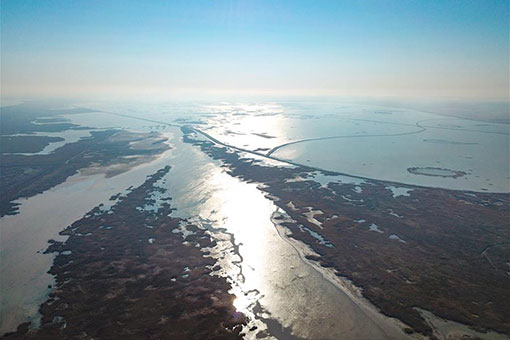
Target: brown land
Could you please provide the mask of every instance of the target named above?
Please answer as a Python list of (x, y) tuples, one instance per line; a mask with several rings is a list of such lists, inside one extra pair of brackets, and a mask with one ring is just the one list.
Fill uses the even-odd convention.
[[(314, 181), (311, 174), (314, 169), (303, 167), (270, 167), (209, 142), (192, 139), (191, 130), (183, 129), (185, 142), (194, 143), (211, 156), (222, 161), (230, 173), (246, 181), (264, 183), (261, 188), (296, 221), (285, 223), (295, 238), (309, 244), (318, 255), (310, 258), (348, 278), (363, 290), (363, 294), (385, 314), (399, 318), (417, 332), (431, 336), (431, 329), (415, 308), (429, 310), (438, 316), (466, 324), (478, 330), (493, 330), (510, 335), (510, 271), (507, 263), (510, 256), (510, 195), (464, 192), (408, 186), (411, 195), (394, 197), (387, 186), (395, 183), (367, 180), (357, 188), (353, 184), (331, 183), (326, 188)], [(141, 186), (125, 196), (111, 198), (119, 200), (109, 213), (97, 207), (63, 232), (70, 237), (65, 243), (53, 243), (48, 250), (58, 253), (51, 271), (58, 283), (49, 299), (41, 306), (42, 328), (28, 333), (28, 324), (24, 324), (8, 338), (46, 339), (63, 338), (197, 338), (238, 338), (245, 318), (233, 309), (229, 286), (224, 279), (209, 275), (215, 262), (200, 252), (200, 248), (214, 245), (208, 235), (194, 226), (189, 226), (194, 232), (183, 245), (181, 236), (172, 232), (184, 221), (169, 216), (173, 209), (165, 203), (157, 213), (136, 208), (153, 203), (149, 197), (156, 190), (155, 183), (169, 171), (168, 166), (151, 177)], [(168, 148), (156, 134), (141, 135), (111, 130), (93, 132), (91, 137), (64, 146), (49, 155), (2, 155), (0, 167), (0, 215), (16, 213), (15, 199), (34, 195), (61, 183), (81, 169), (115, 168), (113, 175), (160, 153)], [(59, 110), (26, 111), (32, 106), (2, 108), (1, 134), (58, 131), (79, 127), (63, 122), (40, 125), (30, 123), (38, 117), (55, 115)], [(320, 242), (301, 226), (321, 235), (326, 242)], [(321, 212), (310, 217), (310, 209)], [(304, 180), (289, 182), (299, 177)]]
[(55, 142), (64, 141), (64, 138), (59, 137), (39, 136), (0, 136), (0, 153), (34, 153), (42, 151), (45, 147), (51, 143)]
[[(153, 204), (152, 193), (165, 191), (154, 184), (171, 169), (166, 167), (148, 178), (144, 184), (123, 196), (119, 194), (110, 198), (117, 203), (107, 212), (101, 204), (61, 233), (70, 236), (64, 244), (52, 241), (47, 251), (58, 253), (50, 272), (55, 276), (56, 284), (47, 301), (39, 307), (42, 315), (41, 328), (29, 330), (30, 323), (21, 324), (16, 332), (3, 336), (10, 339), (70, 339), (83, 338), (120, 339), (238, 339), (245, 320), (243, 315), (235, 311), (232, 302), (234, 297), (228, 293), (230, 286), (224, 278), (210, 275), (215, 262), (199, 249), (215, 245), (205, 232), (192, 225), (186, 227), (194, 232), (183, 242), (181, 234), (172, 232), (186, 221), (171, 217), (172, 210), (167, 200), (157, 212), (140, 209), (147, 204)], [(0, 175), (0, 216), (17, 213), (16, 199), (35, 195), (63, 182), (78, 171), (103, 173), (111, 177), (150, 160), (170, 148), (158, 133), (133, 133), (121, 130), (102, 131), (92, 131), (91, 137), (67, 144), (48, 155), (1, 155)], [(26, 103), (1, 109), (1, 139), (4, 152), (32, 152), (44, 142), (51, 141), (47, 137), (10, 135), (83, 128), (59, 119), (58, 114), (89, 112), (85, 109), (55, 110), (49, 105)], [(41, 125), (32, 121), (48, 123)]]
[[(296, 222), (286, 224), (293, 237), (310, 245), (320, 256), (311, 258), (326, 267), (333, 267), (339, 275), (346, 277), (362, 288), (363, 294), (385, 314), (400, 319), (415, 331), (431, 336), (433, 331), (415, 308), (418, 307), (432, 312), (438, 316), (468, 325), (477, 330), (493, 330), (510, 335), (510, 271), (507, 264), (510, 253), (510, 195), (466, 192), (409, 186), (410, 196), (394, 197), (387, 187), (396, 183), (371, 180), (360, 185), (361, 191), (351, 184), (332, 183), (325, 188), (311, 178), (312, 169), (304, 167), (270, 167), (253, 160), (239, 157), (238, 153), (213, 143), (193, 138), (193, 130), (183, 128), (185, 142), (194, 143), (213, 158), (221, 160), (232, 175), (249, 182), (265, 183), (260, 189), (277, 198), (274, 202), (289, 214)], [(327, 242), (320, 242), (299, 227), (304, 226), (321, 235)], [(305, 216), (310, 208), (323, 212), (312, 217), (322, 225), (318, 225)], [(373, 222), (379, 232), (369, 229)], [(298, 177), (306, 180), (286, 182)]]
[[(57, 103), (47, 102), (28, 102), (11, 106), (0, 107), (0, 114), (1, 119), (0, 130), (0, 135), (24, 134), (36, 132), (56, 132), (71, 129), (88, 129), (83, 127), (60, 120), (55, 120), (59, 114), (67, 114), (93, 112), (92, 110), (83, 108), (55, 109), (53, 107), (58, 105)], [(47, 122), (51, 122), (51, 124), (34, 124), (33, 122), (40, 122), (43, 118), (48, 118)]]
[(157, 147), (132, 149), (130, 143), (153, 136), (149, 133), (142, 136), (123, 131), (121, 140), (114, 139), (120, 132), (116, 130), (108, 130), (106, 131), (92, 131), (92, 136), (73, 143), (66, 144), (47, 155), (13, 155), (5, 154), (1, 155), (0, 170), (1, 175), (0, 182), (0, 190), (2, 194), (0, 201), (0, 216), (17, 213), (17, 205), (13, 201), (22, 197), (31, 197), (65, 181), (70, 176), (76, 174), (78, 170), (86, 168), (92, 165), (105, 167), (119, 164), (128, 165), (123, 167), (124, 171), (131, 165), (139, 164), (136, 157), (152, 157), (168, 149), (168, 145), (158, 142)]
[(28, 324), (20, 325), (17, 332), (4, 336), (9, 339), (94, 339), (238, 339), (245, 318), (232, 307), (233, 296), (227, 293), (230, 288), (224, 278), (209, 275), (216, 261), (199, 250), (214, 245), (209, 236), (195, 226), (187, 226), (195, 232), (186, 238), (184, 244), (181, 234), (172, 232), (185, 221), (169, 216), (173, 210), (166, 201), (156, 213), (136, 208), (155, 203), (150, 197), (154, 191), (165, 192), (154, 184), (170, 170), (168, 166), (148, 178), (145, 183), (124, 196), (115, 196), (110, 199), (119, 201), (108, 212), (96, 207), (83, 218), (75, 222), (60, 234), (70, 236), (65, 243), (53, 242), (47, 251), (58, 253), (50, 272), (56, 276), (56, 286), (47, 301), (41, 306), (42, 322), (38, 330), (28, 332)]
[[(26, 155), (8, 154), (16, 152), (36, 152), (42, 150), (49, 142), (60, 141), (64, 139), (58, 137), (36, 136), (12, 136), (18, 134), (29, 134), (35, 132), (56, 132), (72, 129), (86, 129), (83, 127), (63, 121), (58, 115), (65, 114), (91, 112), (87, 109), (54, 109), (55, 103), (50, 102), (34, 103), (29, 102), (18, 105), (1, 108), (0, 117), (0, 140), (1, 144), (0, 167), (0, 216), (17, 214), (17, 204), (12, 202), (19, 198), (30, 197), (49, 189), (63, 182), (70, 176), (74, 175), (77, 171), (92, 166), (104, 166), (119, 165), (114, 172), (124, 171), (130, 167), (140, 163), (141, 158), (148, 159), (168, 149), (167, 145), (161, 142), (161, 138), (153, 134), (136, 134), (119, 130), (97, 131), (91, 131), (91, 137), (82, 139), (77, 142), (64, 145), (48, 155)], [(153, 144), (135, 148), (130, 145), (142, 142), (146, 144), (152, 142)], [(49, 124), (36, 124), (32, 122), (46, 120)]]

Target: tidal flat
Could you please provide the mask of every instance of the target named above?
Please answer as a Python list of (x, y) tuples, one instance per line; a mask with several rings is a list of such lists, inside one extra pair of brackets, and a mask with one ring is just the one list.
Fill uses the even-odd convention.
[[(491, 339), (508, 338), (510, 326), (504, 316), (509, 314), (508, 228), (510, 197), (501, 177), (506, 168), (486, 169), (483, 164), (484, 136), (504, 152), (505, 128), (493, 122), (474, 128), (463, 123), (430, 119), (430, 113), (353, 104), (339, 106), (293, 102), (248, 104), (199, 102), (159, 104), (96, 102), (70, 106), (68, 110), (41, 106), (39, 119), (31, 103), (28, 117), (12, 123), (6, 136), (32, 133), (43, 137), (46, 130), (87, 131), (88, 135), (69, 140), (43, 155), (2, 154), (2, 171), (11, 177), (2, 186), (4, 214), (2, 218), (2, 273), (12, 273), (2, 283), (2, 330), (14, 338), (71, 338), (81, 333), (92, 337), (139, 336), (202, 338), (213, 333), (216, 338), (277, 339), (362, 339), (446, 338), (456, 335)], [(370, 139), (391, 134), (395, 144), (417, 143), (444, 147), (444, 158), (466, 147), (471, 148), (469, 163), (440, 164), (433, 158), (416, 163), (416, 153), (406, 153), (397, 173), (385, 163), (370, 166)], [(330, 143), (323, 153), (346, 161), (331, 167), (319, 162), (309, 154), (292, 157), (282, 152), (315, 142)], [(407, 172), (412, 165), (425, 168), (467, 172), (465, 177), (423, 176)], [(434, 129), (462, 134), (477, 133), (478, 142), (450, 140), (443, 136), (424, 137), (421, 133)], [(354, 149), (344, 153), (334, 145), (342, 140)], [(349, 167), (350, 162), (360, 168), (379, 171), (360, 174)], [(47, 223), (37, 222), (43, 214), (53, 214)], [(160, 301), (148, 315), (149, 301)], [(97, 320), (89, 324), (80, 323), (81, 318)], [(9, 109), (19, 113), (25, 104)], [(99, 276), (111, 284), (99, 283)]]

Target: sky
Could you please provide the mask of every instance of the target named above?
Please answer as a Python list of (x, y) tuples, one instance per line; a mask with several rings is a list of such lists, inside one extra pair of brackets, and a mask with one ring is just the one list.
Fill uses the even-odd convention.
[(427, 96), (509, 99), (509, 1), (483, 0), (476, 1), (462, 0), (345, 1), (295, 0), (289, 1), (263, 0), (109, 1), (1, 0), (1, 96), (65, 96), (69, 95), (210, 92), (361, 95), (366, 96)]

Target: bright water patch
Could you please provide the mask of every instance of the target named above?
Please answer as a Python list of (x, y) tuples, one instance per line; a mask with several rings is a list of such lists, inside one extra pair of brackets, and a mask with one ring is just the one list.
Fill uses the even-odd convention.
[(374, 223), (373, 223), (369, 226), (369, 230), (374, 232), (383, 233), (384, 233), (384, 231), (378, 228), (380, 227)]
[(11, 153), (13, 154), (30, 156), (35, 155), (47, 155), (51, 153), (57, 149), (69, 143), (74, 143), (78, 141), (83, 138), (90, 137), (93, 130), (88, 130), (75, 129), (71, 130), (67, 130), (59, 132), (35, 132), (32, 134), (17, 134), (13, 136), (37, 136), (56, 137), (60, 137), (64, 139), (63, 141), (51, 142), (42, 150), (38, 152), (30, 153)]
[[(54, 254), (42, 254), (48, 246), (48, 240), (52, 239), (64, 241), (67, 237), (60, 237), (59, 232), (83, 216), (94, 207), (102, 204), (99, 209), (108, 209), (116, 202), (108, 198), (135, 186), (141, 185), (145, 180), (147, 175), (152, 174), (166, 165), (165, 157), (169, 156), (171, 150), (164, 153), (152, 162), (137, 166), (121, 174), (106, 179), (103, 173), (86, 176), (85, 171), (70, 177), (63, 183), (33, 197), (16, 200), (21, 204), (17, 215), (5, 216), (0, 219), (0, 259), (0, 283), (2, 290), (0, 297), (0, 333), (13, 330), (21, 323), (31, 319), (35, 327), (39, 321), (38, 307), (47, 297), (49, 293), (48, 285), (54, 284), (53, 276), (47, 273), (53, 261)], [(86, 237), (92, 235), (92, 232), (78, 236)]]
[[(174, 143), (176, 147), (169, 162), (173, 166), (167, 175), (165, 187), (171, 193), (175, 216), (188, 219), (190, 223), (207, 230), (218, 244), (212, 249), (204, 249), (217, 259), (221, 269), (215, 274), (226, 276), (233, 286), (232, 291), (237, 297), (234, 303), (237, 309), (250, 317), (251, 321), (245, 330), (248, 339), (254, 339), (258, 336), (281, 334), (283, 327), (287, 332), (300, 337), (335, 339), (340, 333), (346, 339), (387, 337), (382, 334), (391, 334), (397, 338), (404, 336), (394, 323), (358, 304), (356, 298), (350, 297), (303, 259), (297, 250), (275, 225), (272, 216), (279, 209), (257, 189), (257, 185), (245, 183), (227, 174), (218, 163), (205, 156), (198, 148), (191, 145)], [(324, 314), (341, 316), (335, 319), (324, 318)], [(328, 242), (317, 233), (317, 241)], [(248, 329), (257, 325), (255, 332)]]
[(396, 197), (403, 196), (410, 196), (410, 194), (409, 193), (413, 191), (413, 189), (401, 187), (393, 186), (387, 186), (386, 188), (390, 190), (391, 191), (394, 198)]
[(396, 234), (392, 234), (387, 237), (392, 240), (396, 240), (402, 243), (407, 243), (406, 241), (401, 238), (397, 235)]

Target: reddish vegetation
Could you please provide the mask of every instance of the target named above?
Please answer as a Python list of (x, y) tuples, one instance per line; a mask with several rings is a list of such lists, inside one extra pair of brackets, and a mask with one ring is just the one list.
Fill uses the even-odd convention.
[[(364, 290), (363, 294), (385, 314), (399, 318), (418, 332), (430, 335), (432, 330), (414, 307), (426, 309), (439, 316), (469, 325), (478, 330), (490, 329), (510, 334), (510, 274), (506, 263), (510, 252), (510, 194), (471, 194), (457, 191), (406, 186), (413, 190), (409, 196), (394, 197), (386, 186), (393, 183), (370, 180), (361, 185), (361, 193), (352, 184), (330, 183), (326, 189), (312, 179), (299, 182), (285, 182), (297, 176), (310, 177), (310, 169), (303, 167), (287, 168), (265, 166), (253, 160), (241, 158), (235, 153), (206, 141), (194, 140), (189, 130), (184, 128), (186, 142), (194, 143), (211, 156), (224, 162), (231, 174), (246, 181), (264, 183), (260, 189), (279, 199), (275, 202), (297, 222), (284, 224), (293, 232), (293, 237), (310, 245), (321, 256), (312, 258), (327, 267), (334, 267), (339, 275), (347, 277)], [(308, 212), (307, 206), (324, 213), (313, 217), (322, 223), (323, 229), (308, 221), (303, 213)], [(300, 230), (300, 224), (318, 233), (335, 247), (329, 247), (320, 243), (308, 233)], [(381, 232), (370, 231), (369, 226), (376, 223)], [(289, 209), (288, 202), (293, 202), (297, 210)]]
[[(0, 169), (1, 174), (0, 187), (2, 194), (0, 201), (0, 216), (17, 213), (17, 206), (13, 201), (21, 197), (29, 197), (49, 189), (63, 182), (70, 176), (74, 175), (80, 169), (86, 168), (92, 164), (107, 165), (129, 162), (123, 156), (148, 156), (161, 153), (167, 147), (163, 145), (157, 149), (130, 149), (130, 143), (140, 139), (139, 134), (131, 134), (131, 138), (126, 138), (121, 141), (112, 141), (111, 137), (119, 131), (113, 130), (92, 132), (92, 137), (83, 139), (77, 142), (64, 145), (48, 155), (9, 155), (5, 154), (1, 156)], [(123, 131), (123, 135), (129, 137), (129, 133)], [(30, 137), (18, 137), (22, 138), (32, 138)]]
[(45, 147), (51, 143), (64, 141), (64, 138), (59, 137), (39, 136), (6, 136), (0, 135), (0, 154), (9, 153), (34, 153), (42, 151)]
[(156, 181), (161, 178), (170, 170), (166, 167), (147, 179), (145, 183), (125, 196), (111, 198), (120, 200), (112, 208), (110, 214), (97, 207), (61, 233), (70, 236), (65, 243), (53, 242), (48, 251), (58, 253), (50, 272), (56, 276), (57, 285), (40, 309), (43, 316), (41, 329), (27, 333), (28, 324), (21, 325), (17, 332), (9, 335), (8, 339), (92, 339), (237, 339), (245, 320), (243, 315), (235, 311), (232, 305), (233, 296), (227, 293), (230, 288), (225, 279), (210, 275), (215, 260), (204, 255), (199, 248), (212, 246), (213, 242), (205, 232), (193, 226), (187, 227), (195, 233), (187, 237), (184, 245), (181, 234), (172, 232), (184, 221), (171, 217), (172, 208), (166, 201), (156, 213), (136, 208), (155, 202), (148, 197), (156, 190), (161, 192), (165, 190), (154, 186)]

